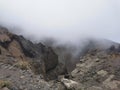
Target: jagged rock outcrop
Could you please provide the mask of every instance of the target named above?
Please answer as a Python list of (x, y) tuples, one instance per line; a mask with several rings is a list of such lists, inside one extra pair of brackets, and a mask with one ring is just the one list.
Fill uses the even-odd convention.
[(34, 44), (30, 41), (25, 39), (24, 37), (20, 36), (14, 36), (15, 39), (17, 39), (21, 46), (24, 54), (25, 54), (25, 56), (32, 58), (34, 58), (35, 61), (35, 59), (39, 61), (37, 62), (41, 61), (43, 63), (44, 63), (46, 71), (46, 72), (53, 69), (57, 66), (58, 62), (58, 57), (54, 52), (52, 49), (52, 48), (44, 46), (44, 45), (40, 43), (36, 44)]
[(21, 36), (19, 36), (9, 32), (6, 28), (2, 27), (0, 27), (0, 62), (9, 63), (14, 64), (20, 61), (25, 61), (29, 63), (30, 64), (30, 68), (37, 74), (43, 74), (44, 76), (46, 75), (48, 71), (55, 69), (58, 64), (58, 56), (56, 55), (52, 49), (52, 48), (45, 46), (42, 44), (41, 43), (35, 44)]

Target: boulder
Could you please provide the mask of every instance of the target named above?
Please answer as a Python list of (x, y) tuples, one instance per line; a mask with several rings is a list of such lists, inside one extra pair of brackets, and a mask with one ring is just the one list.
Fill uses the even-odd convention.
[(65, 86), (67, 89), (76, 89), (78, 87), (79, 83), (75, 81), (63, 78), (62, 77), (61, 81)]

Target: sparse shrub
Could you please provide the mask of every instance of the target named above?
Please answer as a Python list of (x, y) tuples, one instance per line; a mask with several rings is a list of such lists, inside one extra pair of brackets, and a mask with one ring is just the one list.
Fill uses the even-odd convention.
[(29, 62), (25, 61), (19, 61), (14, 65), (17, 67), (23, 70), (26, 70), (30, 68), (30, 66)]
[(4, 80), (0, 80), (0, 88), (6, 87), (10, 87), (11, 83), (8, 81)]

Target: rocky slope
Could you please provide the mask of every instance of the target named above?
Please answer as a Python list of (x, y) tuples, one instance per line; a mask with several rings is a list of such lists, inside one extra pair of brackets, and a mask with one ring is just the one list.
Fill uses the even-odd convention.
[[(25, 70), (26, 70), (26, 73), (27, 73), (27, 70), (31, 72), (35, 75), (43, 76), (41, 77), (45, 80), (56, 79), (59, 74), (64, 74), (65, 70), (63, 66), (63, 68), (59, 68), (63, 65), (58, 62), (58, 56), (56, 55), (52, 49), (52, 48), (46, 46), (41, 43), (33, 43), (30, 41), (21, 36), (19, 36), (9, 32), (6, 28), (2, 27), (0, 27), (0, 67), (1, 65), (0, 71), (1, 80), (7, 78), (1, 78), (3, 76), (11, 74), (11, 75), (10, 79), (12, 80), (9, 82), (14, 82), (15, 86), (17, 83), (14, 81), (17, 80), (19, 81), (21, 79), (18, 79), (20, 73), (20, 75), (22, 75), (21, 71), (18, 69)], [(9, 66), (10, 67), (14, 68), (13, 69), (9, 69)], [(21, 80), (17, 86), (20, 84), (21, 86)], [(27, 75), (28, 75), (28, 78), (30, 78), (28, 73)], [(3, 68), (8, 68), (8, 69), (3, 70), (5, 69)], [(15, 74), (15, 79), (13, 74)], [(35, 90), (37, 89), (33, 89), (31, 90)], [(20, 89), (15, 89), (18, 90)]]
[[(30, 41), (25, 39), (24, 37), (20, 36), (18, 36), (9, 32), (8, 31), (6, 28), (1, 27), (0, 30), (0, 58), (4, 58), (5, 59), (1, 59), (1, 63), (2, 61), (4, 62), (13, 64), (12, 62), (18, 63), (16, 62), (20, 61), (24, 61), (28, 62), (28, 65), (29, 63), (31, 67), (35, 72), (36, 73), (41, 73), (45, 75), (47, 72), (55, 68), (58, 64), (58, 57), (50, 47), (47, 47), (40, 43), (34, 44)], [(9, 60), (9, 59), (13, 59), (14, 60)], [(5, 60), (6, 59), (8, 60)]]
[[(120, 76), (119, 78), (120, 72), (120, 44), (107, 40), (89, 40), (87, 44), (82, 48), (82, 52), (77, 56), (78, 62), (76, 65), (75, 69), (68, 75), (70, 76), (65, 76), (60, 78), (60, 81), (65, 85), (67, 89), (74, 90), (120, 90)], [(65, 46), (61, 47), (63, 46), (55, 47), (53, 45), (54, 50), (56, 50), (56, 54), (57, 52), (60, 58), (64, 56), (63, 60), (68, 60), (68, 58), (73, 60), (74, 59), (76, 58), (71, 58), (72, 56), (71, 52), (66, 52), (71, 50), (67, 50)], [(70, 63), (71, 67), (67, 65), (68, 68), (71, 68), (73, 63)], [(70, 57), (69, 58), (67, 54), (69, 54)], [(64, 55), (61, 54), (65, 53), (64, 54)], [(79, 60), (78, 58), (79, 56)], [(70, 62), (70, 60), (68, 61)]]
[(83, 90), (120, 90), (120, 76), (119, 78), (120, 72), (120, 53), (119, 48), (120, 50), (119, 46), (118, 48), (111, 49), (113, 50), (110, 49), (114, 47), (113, 46), (110, 48), (105, 50), (90, 50), (85, 56), (81, 57), (80, 61), (81, 62), (77, 64), (75, 70), (72, 71), (71, 76), (72, 74), (72, 79), (77, 82), (78, 82), (80, 86), (74, 88), (76, 88), (76, 90), (82, 89)]
[[(49, 47), (49, 45), (44, 45), (41, 43), (33, 43), (30, 41), (21, 36), (19, 36), (9, 32), (6, 28), (0, 27), (0, 90), (120, 90), (120, 45), (116, 43), (111, 42), (109, 43), (105, 41), (104, 42), (100, 41), (98, 42), (94, 40), (92, 42), (91, 40), (82, 48), (82, 52), (78, 53), (77, 57), (73, 57), (71, 51), (75, 50), (75, 48), (73, 47), (60, 46), (54, 47), (53, 46)], [(64, 59), (66, 63), (63, 63)], [(69, 72), (69, 70), (72, 66), (72, 68)], [(63, 62), (61, 64), (60, 61), (62, 61)], [(76, 64), (76, 67), (73, 66)], [(75, 63), (74, 61), (75, 58)]]

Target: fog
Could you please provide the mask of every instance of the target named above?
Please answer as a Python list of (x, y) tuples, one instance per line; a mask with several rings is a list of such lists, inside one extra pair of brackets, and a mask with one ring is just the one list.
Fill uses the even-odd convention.
[(103, 38), (111, 40), (118, 42), (120, 42), (119, 33), (120, 35), (120, 0), (0, 0), (0, 25), (6, 26), (15, 31), (16, 33), (21, 34), (32, 39), (36, 40), (40, 40), (41, 38), (50, 37), (58, 39), (62, 41), (75, 41), (79, 40), (83, 38), (90, 37)]

